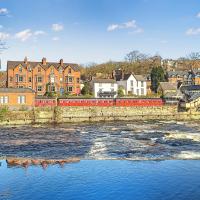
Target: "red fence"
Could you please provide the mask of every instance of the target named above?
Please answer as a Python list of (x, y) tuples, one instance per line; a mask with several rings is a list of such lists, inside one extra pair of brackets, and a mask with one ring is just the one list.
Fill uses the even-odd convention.
[(35, 99), (35, 106), (38, 107), (45, 107), (49, 106), (54, 107), (52, 106), (57, 106), (57, 99), (44, 99), (40, 98), (42, 99)]
[(163, 100), (158, 98), (146, 99), (131, 99), (126, 98), (122, 99), (47, 99), (37, 98), (35, 101), (35, 106), (38, 107), (44, 107), (51, 106), (49, 107), (58, 106), (56, 105), (61, 106), (86, 106), (90, 107), (94, 106), (105, 107), (110, 107), (114, 106), (123, 107), (153, 107), (153, 106), (157, 107), (165, 105)]
[(60, 106), (97, 106), (102, 107), (100, 106), (108, 107), (112, 106), (125, 107), (140, 107), (159, 106), (163, 106), (164, 104), (163, 100), (161, 99), (58, 99), (57, 105)]

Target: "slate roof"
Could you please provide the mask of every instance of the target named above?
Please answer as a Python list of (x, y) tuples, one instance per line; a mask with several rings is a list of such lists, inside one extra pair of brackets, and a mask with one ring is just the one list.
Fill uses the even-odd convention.
[(35, 91), (29, 88), (0, 88), (0, 93), (34, 93)]
[[(38, 65), (39, 65), (45, 69), (47, 69), (51, 66), (53, 66), (58, 69), (61, 65), (60, 63), (52, 62), (46, 62), (46, 65), (43, 65), (42, 62), (34, 62), (28, 61), (27, 64), (23, 61), (8, 61), (7, 64), (7, 69), (13, 69), (17, 66), (21, 64), (24, 67), (29, 67), (33, 68), (37, 66)], [(65, 69), (66, 68), (69, 66), (75, 71), (79, 71), (79, 69), (78, 64), (70, 63), (63, 63), (62, 67)]]
[(177, 84), (176, 83), (164, 82), (160, 82), (160, 86), (163, 91), (170, 90), (177, 90)]
[(141, 75), (134, 75), (134, 77), (135, 77), (137, 81), (145, 81), (145, 78)]
[(96, 79), (91, 81), (94, 83), (115, 83), (117, 82), (113, 79)]
[(200, 93), (200, 85), (191, 85), (187, 86), (183, 86), (180, 88), (182, 92), (187, 91), (199, 91)]
[(188, 75), (188, 72), (184, 71), (169, 71), (168, 74), (169, 77), (175, 76), (179, 76), (177, 75), (181, 76)]

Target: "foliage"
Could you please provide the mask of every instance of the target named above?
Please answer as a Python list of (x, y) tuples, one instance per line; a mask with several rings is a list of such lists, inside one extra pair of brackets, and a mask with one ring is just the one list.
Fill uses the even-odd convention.
[(0, 109), (0, 120), (4, 119), (6, 114), (7, 114), (9, 110), (7, 106), (1, 106)]
[(84, 85), (84, 86), (81, 91), (81, 94), (84, 95), (92, 95), (92, 89), (90, 83), (86, 82)]
[(124, 95), (124, 88), (121, 86), (120, 85), (117, 92), (118, 96), (119, 97), (123, 97)]
[(133, 51), (132, 51), (125, 56), (125, 60), (130, 63), (139, 62), (147, 59), (149, 57), (147, 55), (139, 52), (140, 51), (135, 50)]
[(151, 83), (152, 89), (156, 94), (157, 92), (157, 90), (160, 82), (164, 82), (166, 80), (165, 75), (165, 73), (162, 67), (160, 66), (158, 67), (153, 67), (151, 71)]

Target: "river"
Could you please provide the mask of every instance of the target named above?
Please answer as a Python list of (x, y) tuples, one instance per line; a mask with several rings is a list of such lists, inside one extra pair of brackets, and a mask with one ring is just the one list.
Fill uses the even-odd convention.
[[(200, 196), (200, 128), (198, 122), (172, 122), (156, 121), (148, 122), (120, 122), (80, 124), (66, 124), (50, 126), (41, 126), (37, 125), (29, 126), (1, 127), (0, 132), (0, 200), (23, 200), (23, 199), (36, 200), (40, 199), (57, 200), (100, 200), (104, 199), (127, 200), (169, 200), (173, 199), (178, 200), (198, 200)], [(38, 166), (21, 167), (7, 165), (5, 158), (10, 156), (35, 158), (58, 159), (75, 157), (80, 158), (80, 162), (62, 165), (50, 165), (45, 168)]]

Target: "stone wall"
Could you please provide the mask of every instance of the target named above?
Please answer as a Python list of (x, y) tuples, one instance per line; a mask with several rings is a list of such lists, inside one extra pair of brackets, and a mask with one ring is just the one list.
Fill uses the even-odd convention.
[(66, 107), (44, 108), (35, 108), (31, 111), (9, 111), (6, 115), (0, 119), (0, 124), (4, 125), (9, 124), (18, 124), (23, 125), (21, 124), (42, 123), (69, 123), (86, 122), (109, 121), (116, 121), (120, 120), (124, 121), (149, 120), (200, 120), (200, 112), (196, 112), (195, 110), (191, 110), (188, 112), (178, 112), (176, 106), (164, 106), (162, 107)]

